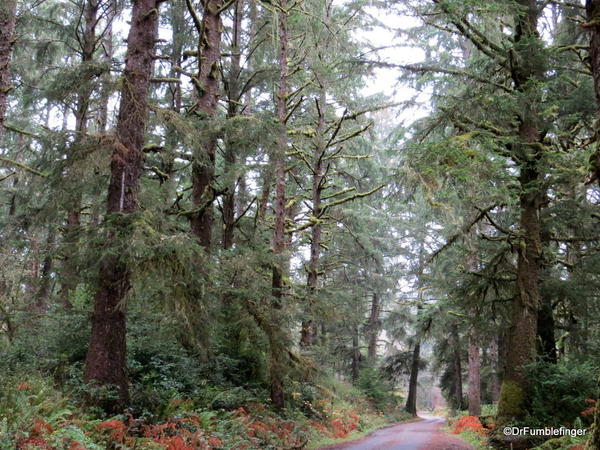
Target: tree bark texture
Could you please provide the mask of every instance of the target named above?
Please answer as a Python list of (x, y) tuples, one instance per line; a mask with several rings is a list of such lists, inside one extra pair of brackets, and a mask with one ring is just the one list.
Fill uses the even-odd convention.
[(507, 357), (498, 408), (498, 416), (501, 421), (521, 417), (524, 412), (527, 390), (529, 384), (523, 368), (534, 360), (536, 353), (537, 321), (540, 302), (539, 282), (542, 264), (541, 224), (539, 216), (542, 178), (539, 168), (542, 150), (536, 144), (540, 141), (539, 118), (535, 109), (537, 90), (535, 81), (542, 79), (544, 70), (539, 57), (539, 50), (542, 46), (537, 30), (538, 9), (535, 0), (520, 0), (521, 11), (516, 15), (515, 48), (516, 57), (512, 60), (512, 76), (515, 87), (526, 98), (525, 104), (521, 109), (518, 133), (519, 143), (515, 147), (515, 161), (519, 164), (520, 202), (520, 221), (521, 239), (519, 243), (517, 263), (517, 290), (513, 308), (509, 338), (509, 352)]
[(11, 89), (10, 76), (10, 65), (16, 19), (17, 0), (3, 0), (0, 6), (0, 138), (4, 130), (4, 125), (5, 117), (8, 105), (8, 95)]
[(481, 367), (480, 348), (476, 331), (474, 327), (471, 327), (469, 334), (468, 364), (469, 380), (468, 390), (469, 414), (471, 416), (479, 416), (481, 413), (481, 386), (480, 371)]
[(591, 182), (596, 181), (600, 184), (600, 0), (586, 0), (587, 23), (585, 25), (590, 34), (590, 43), (589, 56), (593, 79), (598, 112), (595, 119), (595, 139), (596, 150), (590, 160), (593, 170)]
[(308, 299), (306, 307), (311, 317), (309, 319), (302, 322), (300, 345), (305, 348), (312, 346), (316, 343), (318, 335), (318, 328), (314, 316), (314, 310), (315, 298), (318, 285), (319, 263), (320, 256), (322, 228), (319, 220), (322, 213), (321, 205), (322, 201), (322, 192), (324, 187), (323, 160), (326, 149), (326, 144), (324, 136), (325, 128), (325, 118), (326, 96), (324, 88), (322, 88), (317, 102), (318, 118), (316, 139), (315, 139), (312, 165), (312, 207), (311, 216), (318, 219), (311, 229), (310, 257), (309, 262), (307, 280)]
[[(231, 67), (227, 83), (228, 104), (227, 111), (227, 119), (235, 118), (239, 113), (239, 103), (241, 99), (240, 77), (241, 71), (241, 48), (240, 48), (242, 29), (243, 10), (244, 4), (243, 0), (238, 0), (234, 5)], [(234, 238), (236, 199), (235, 195), (237, 180), (232, 171), (234, 170), (236, 162), (237, 150), (234, 139), (228, 138), (226, 144), (224, 159), (231, 179), (227, 187), (227, 190), (223, 198), (223, 232), (222, 245), (224, 249), (230, 249), (233, 245)]]
[(498, 337), (493, 337), (489, 345), (489, 354), (491, 369), (490, 393), (492, 401), (492, 403), (497, 404), (499, 397), (500, 391), (499, 360)]
[[(114, 244), (116, 240), (127, 239), (130, 231), (127, 218), (138, 209), (139, 178), (142, 170), (142, 151), (147, 120), (148, 98), (153, 65), (153, 56), (158, 27), (158, 14), (159, 0), (134, 0), (133, 6), (121, 95), (116, 131), (116, 139), (111, 160), (111, 175), (108, 189), (107, 210), (107, 220), (110, 228), (107, 240), (109, 245)], [(130, 287), (130, 270), (126, 262), (111, 252), (106, 252), (100, 263), (98, 288), (94, 300), (91, 339), (85, 365), (84, 380), (101, 387), (116, 388), (117, 398), (105, 397), (92, 394), (90, 401), (112, 412), (120, 411), (129, 401), (126, 367), (126, 313), (123, 302)]]
[[(198, 96), (195, 111), (202, 120), (209, 121), (216, 115), (219, 95), (221, 28), (220, 9), (223, 4), (223, 0), (207, 0), (204, 4), (203, 18), (200, 24), (196, 24), (199, 32), (198, 53), (198, 73), (194, 82)], [(204, 135), (193, 161), (192, 170), (192, 201), (196, 210), (191, 219), (192, 232), (202, 246), (206, 249), (210, 249), (212, 238), (213, 215), (212, 206), (215, 196), (215, 190), (213, 185), (215, 168), (216, 136), (209, 123), (204, 129)], [(193, 11), (190, 1), (188, 0), (188, 8)]]
[(460, 341), (457, 324), (453, 324), (451, 330), (451, 335), (453, 351), (453, 359), (454, 384), (455, 404), (456, 410), (462, 410), (463, 404), (462, 367), (460, 345)]
[[(288, 142), (285, 120), (287, 115), (288, 75), (287, 63), (288, 59), (288, 23), (287, 0), (280, 0), (278, 12), (278, 28), (279, 48), (278, 52), (279, 74), (279, 87), (276, 100), (276, 116), (280, 128), (277, 139), (275, 153), (275, 194), (274, 209), (275, 219), (273, 241), (273, 251), (275, 258), (272, 270), (272, 292), (273, 302), (271, 310), (273, 326), (279, 336), (282, 330), (282, 319), (281, 314), (283, 295), (283, 277), (284, 263), (282, 259), (285, 248), (285, 225), (286, 211), (285, 207), (286, 195), (285, 189), (286, 185), (285, 158)], [(286, 353), (283, 348), (284, 342), (272, 342), (270, 353), (271, 399), (274, 405), (279, 408), (284, 408), (284, 398), (283, 385)], [(281, 337), (277, 341), (282, 341)]]
[(372, 367), (375, 363), (377, 355), (377, 345), (380, 327), (380, 319), (381, 302), (378, 293), (374, 292), (372, 296), (370, 316), (369, 319), (369, 326), (368, 355), (368, 359)]
[(409, 388), (406, 405), (405, 406), (405, 411), (415, 416), (417, 415), (417, 398), (418, 378), (420, 362), (420, 339), (417, 339), (414, 345), (412, 359), (410, 376), (409, 381)]

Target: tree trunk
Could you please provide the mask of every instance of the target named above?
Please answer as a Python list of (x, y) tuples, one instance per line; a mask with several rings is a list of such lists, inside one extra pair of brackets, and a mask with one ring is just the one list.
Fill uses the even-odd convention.
[(315, 299), (318, 283), (319, 264), (322, 230), (320, 220), (321, 212), (321, 200), (323, 187), (323, 158), (326, 148), (326, 143), (324, 139), (325, 123), (326, 94), (324, 88), (321, 88), (319, 98), (317, 101), (318, 119), (312, 165), (312, 217), (317, 219), (311, 230), (310, 256), (307, 279), (308, 301), (306, 307), (310, 315), (309, 319), (302, 322), (301, 336), (300, 345), (305, 348), (313, 346), (316, 342), (318, 334), (317, 324), (313, 316)]
[[(209, 122), (204, 129), (205, 136), (201, 139), (200, 147), (194, 157), (192, 168), (192, 199), (195, 211), (191, 218), (192, 233), (196, 236), (199, 242), (205, 249), (210, 250), (212, 238), (213, 214), (212, 204), (215, 198), (214, 179), (216, 148), (216, 135), (211, 129), (212, 125), (210, 121), (216, 115), (219, 89), (221, 30), (220, 9), (223, 4), (223, 0), (207, 0), (204, 4), (204, 9), (201, 23), (196, 23), (196, 27), (199, 34), (198, 49), (198, 69), (197, 80), (194, 82), (198, 97), (194, 112), (198, 115), (201, 120)], [(196, 13), (188, 0), (187, 4), (191, 14), (195, 17)]]
[[(243, 10), (244, 4), (243, 0), (237, 0), (234, 7), (232, 49), (231, 65), (227, 87), (228, 101), (227, 114), (227, 118), (231, 119), (237, 116), (239, 112), (240, 92), (241, 54), (240, 43), (242, 31)], [(231, 180), (228, 184), (227, 191), (223, 198), (223, 232), (222, 245), (224, 249), (228, 249), (233, 246), (234, 236), (236, 203), (235, 199), (236, 183), (236, 176), (232, 173), (235, 167), (237, 150), (233, 138), (227, 138), (225, 153), (224, 157), (228, 174), (226, 174)]]
[(481, 396), (480, 392), (481, 388), (480, 371), (481, 366), (480, 355), (480, 350), (477, 333), (474, 327), (472, 327), (469, 334), (468, 364), (469, 378), (468, 395), (469, 405), (469, 416), (479, 416), (481, 413)]
[(453, 350), (453, 370), (455, 374), (454, 379), (454, 384), (455, 406), (457, 410), (462, 410), (463, 404), (462, 369), (460, 342), (457, 325), (453, 324), (451, 328), (451, 335)]
[(46, 311), (48, 307), (48, 300), (50, 295), (52, 278), (50, 277), (53, 268), (54, 258), (55, 231), (51, 224), (47, 235), (46, 246), (44, 253), (44, 259), (42, 263), (39, 288), (36, 295), (36, 310), (41, 313)]
[(597, 181), (600, 186), (600, 0), (586, 0), (587, 23), (585, 25), (590, 34), (590, 47), (589, 52), (590, 62), (594, 84), (597, 107), (598, 111), (595, 120), (595, 140), (596, 150), (590, 160), (593, 171), (590, 182)]
[[(109, 87), (111, 79), (111, 75), (109, 70), (102, 75), (100, 82), (99, 109), (97, 123), (97, 128), (100, 133), (106, 133), (109, 127), (109, 119), (108, 115), (109, 111), (109, 101), (111, 90)], [(104, 58), (109, 64), (112, 60), (114, 55), (113, 34), (113, 22), (117, 12), (116, 10), (117, 6), (113, 4), (108, 15), (108, 19), (109, 23), (103, 39), (103, 46), (106, 52)]]
[(415, 416), (417, 415), (417, 399), (418, 377), (420, 362), (420, 339), (417, 339), (414, 345), (412, 359), (410, 376), (409, 383), (409, 388), (406, 405), (405, 406), (405, 411)]
[(8, 104), (8, 95), (11, 89), (10, 78), (10, 63), (14, 36), (14, 32), (16, 21), (16, 14), (17, 0), (2, 0), (0, 7), (0, 139), (4, 131), (4, 124), (6, 112)]
[[(586, 0), (587, 26), (590, 33), (590, 48), (589, 53), (595, 91), (597, 107), (599, 111), (596, 116), (595, 127), (596, 152), (592, 157), (591, 161), (594, 171), (592, 181), (594, 177), (600, 186), (600, 86), (600, 0)], [(587, 448), (592, 449), (600, 448), (600, 396), (598, 396), (591, 439), (588, 444)]]
[[(61, 288), (60, 297), (64, 306), (69, 309), (72, 307), (71, 297), (77, 286), (79, 279), (79, 273), (77, 265), (79, 250), (80, 215), (82, 199), (79, 189), (75, 189), (67, 194), (67, 216), (64, 239), (63, 263), (61, 273)], [(85, 20), (81, 48), (83, 65), (93, 60), (96, 47), (96, 28), (98, 21), (98, 0), (89, 0), (85, 3), (83, 14)], [(85, 88), (78, 91), (75, 115), (75, 126), (76, 136), (72, 148), (76, 153), (78, 145), (84, 137), (88, 127), (88, 113), (93, 89), (90, 83), (84, 83)], [(69, 176), (78, 179), (83, 175), (77, 170), (71, 170)], [(77, 165), (77, 155), (71, 155)]]
[[(587, 23), (587, 27), (590, 33), (590, 48), (589, 53), (595, 91), (597, 107), (598, 111), (595, 120), (595, 131), (596, 151), (591, 160), (593, 170), (592, 181), (595, 179), (600, 186), (600, 0), (586, 0)], [(596, 403), (596, 408), (591, 438), (587, 446), (588, 450), (600, 448), (600, 394)]]
[(555, 364), (557, 363), (558, 358), (556, 346), (554, 317), (551, 299), (542, 295), (540, 308), (538, 314), (537, 324), (538, 332), (538, 353), (543, 360)]
[(287, 68), (288, 54), (287, 19), (287, 0), (280, 0), (278, 15), (278, 26), (279, 48), (278, 56), (279, 68), (279, 87), (276, 102), (276, 117), (279, 123), (275, 160), (275, 202), (274, 206), (275, 218), (273, 244), (273, 251), (275, 258), (272, 270), (272, 290), (273, 304), (271, 310), (273, 327), (275, 334), (270, 351), (271, 400), (276, 407), (284, 408), (283, 384), (285, 364), (285, 351), (282, 351), (283, 342), (274, 342), (282, 340), (281, 336), (282, 331), (281, 314), (283, 295), (283, 263), (282, 258), (285, 247), (285, 220), (286, 214), (285, 203), (286, 197), (285, 189), (286, 185), (285, 156), (288, 144), (285, 120), (287, 116), (288, 76)]
[(360, 356), (359, 337), (359, 333), (358, 328), (359, 327), (355, 326), (352, 331), (352, 350), (351, 373), (352, 381), (355, 382), (357, 381), (360, 374)]
[(369, 327), (368, 356), (369, 362), (373, 367), (376, 361), (377, 353), (377, 345), (379, 333), (380, 323), (379, 319), (380, 313), (380, 302), (378, 294), (374, 292), (372, 297), (370, 317), (369, 318)]
[(535, 0), (519, 0), (522, 10), (516, 17), (515, 46), (517, 57), (512, 68), (512, 76), (516, 89), (528, 100), (521, 110), (518, 134), (520, 142), (515, 145), (514, 158), (520, 169), (519, 181), (521, 190), (520, 199), (520, 229), (523, 237), (519, 243), (517, 265), (517, 291), (513, 307), (511, 325), (509, 333), (509, 351), (506, 362), (498, 407), (498, 416), (500, 423), (523, 416), (526, 403), (526, 396), (529, 384), (523, 368), (534, 360), (536, 353), (537, 319), (540, 301), (539, 284), (542, 262), (541, 224), (539, 215), (541, 194), (539, 185), (542, 181), (538, 166), (543, 151), (531, 143), (539, 143), (540, 135), (535, 98), (537, 94), (538, 84), (533, 81), (542, 79), (544, 70), (538, 58), (538, 45), (542, 45), (536, 30), (538, 11)]
[[(129, 239), (131, 228), (127, 217), (137, 210), (139, 179), (142, 168), (142, 151), (147, 120), (148, 98), (153, 65), (153, 57), (158, 28), (158, 14), (159, 0), (136, 0), (133, 4), (131, 24), (129, 32), (122, 91), (116, 130), (116, 138), (111, 160), (111, 172), (107, 202), (107, 221), (110, 227), (106, 242), (110, 246)], [(116, 252), (107, 249), (100, 262), (98, 287), (94, 300), (91, 339), (85, 365), (84, 381), (92, 383), (100, 387), (115, 389), (117, 396), (103, 396), (97, 391), (91, 394), (90, 402), (112, 412), (117, 412), (127, 405), (129, 400), (126, 366), (126, 312), (123, 303), (130, 286), (130, 270), (126, 261), (122, 260)]]
[(491, 398), (493, 403), (497, 404), (499, 397), (500, 391), (499, 368), (499, 356), (498, 341), (497, 337), (493, 337), (491, 341), (489, 347), (489, 354), (491, 366), (492, 374), (491, 372), (490, 390)]

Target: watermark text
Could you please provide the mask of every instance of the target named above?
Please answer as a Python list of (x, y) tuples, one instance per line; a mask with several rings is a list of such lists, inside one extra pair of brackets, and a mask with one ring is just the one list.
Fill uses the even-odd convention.
[(536, 428), (507, 426), (503, 428), (503, 434), (507, 436), (529, 436), (552, 437), (569, 436), (571, 437), (584, 436), (588, 430), (582, 428), (578, 429), (561, 427), (557, 428), (553, 427)]

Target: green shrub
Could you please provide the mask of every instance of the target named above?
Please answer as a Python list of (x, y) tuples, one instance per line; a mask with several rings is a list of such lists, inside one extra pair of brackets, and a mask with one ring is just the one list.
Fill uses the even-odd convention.
[(240, 387), (236, 387), (217, 394), (213, 399), (210, 406), (214, 409), (234, 410), (241, 407), (249, 403), (256, 402), (259, 400), (255, 394)]
[(361, 370), (359, 377), (356, 381), (355, 385), (373, 402), (376, 408), (383, 411), (396, 406), (397, 401), (393, 394), (393, 389), (382, 377), (378, 370), (373, 368), (366, 368)]
[(543, 363), (534, 363), (528, 367), (528, 377), (532, 382), (530, 407), (525, 422), (527, 426), (536, 427), (545, 427), (552, 426), (556, 427), (572, 425), (576, 419), (580, 418), (584, 425), (590, 425), (593, 417), (580, 415), (582, 411), (589, 407), (585, 400), (589, 398), (596, 398), (597, 388), (596, 381), (598, 377), (598, 367), (588, 362), (572, 363), (565, 362), (557, 364)]

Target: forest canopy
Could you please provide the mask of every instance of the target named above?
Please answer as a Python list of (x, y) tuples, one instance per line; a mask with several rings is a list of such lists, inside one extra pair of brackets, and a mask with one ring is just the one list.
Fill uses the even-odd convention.
[[(0, 15), (0, 449), (209, 448), (316, 448), (414, 418), (425, 411), (443, 416), (466, 448), (600, 448), (600, 410), (597, 406), (600, 357), (600, 1), (485, 0), (1, 0)], [(504, 436), (504, 426), (585, 430), (580, 436)]]

